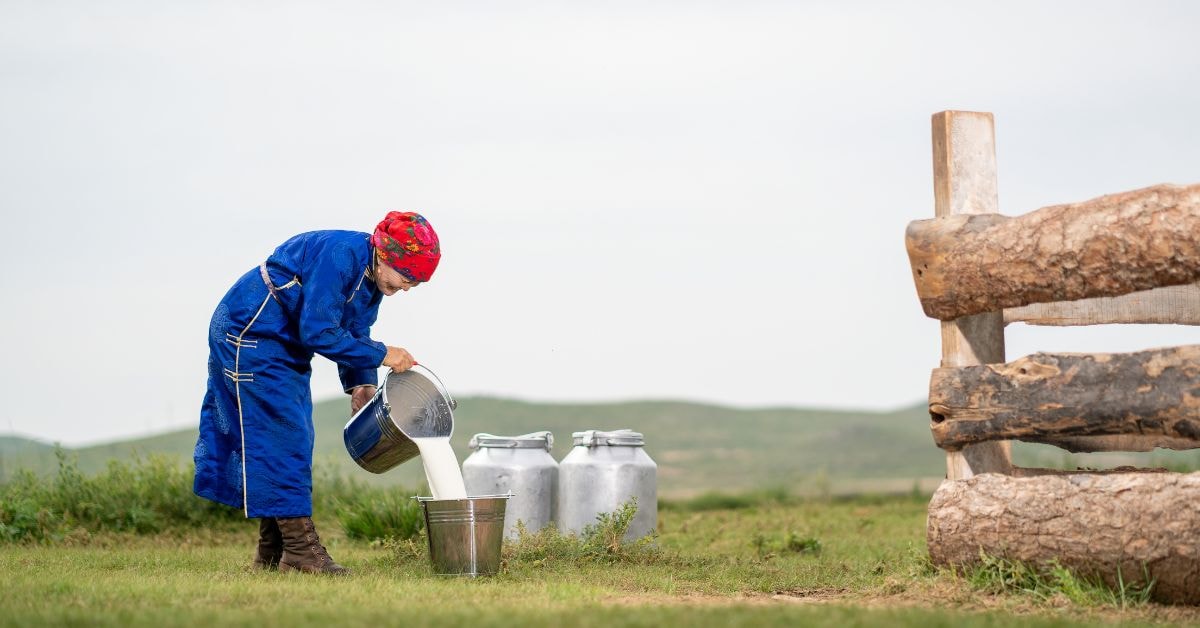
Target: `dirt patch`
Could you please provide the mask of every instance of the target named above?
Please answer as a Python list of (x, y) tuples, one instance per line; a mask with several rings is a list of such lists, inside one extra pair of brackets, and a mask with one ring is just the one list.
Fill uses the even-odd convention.
[(764, 599), (779, 603), (802, 604), (824, 603), (842, 600), (848, 597), (848, 589), (840, 588), (815, 588), (811, 589), (796, 589), (777, 591), (769, 594), (749, 595), (747, 599)]
[(702, 607), (837, 604), (869, 609), (919, 608), (933, 610), (952, 610), (964, 612), (1003, 612), (1015, 615), (1053, 616), (1062, 614), (1074, 619), (1110, 622), (1129, 621), (1158, 622), (1182, 624), (1200, 623), (1200, 607), (1174, 606), (1151, 604), (1122, 610), (1115, 608), (1082, 608), (1066, 599), (1051, 599), (1038, 603), (1018, 597), (982, 594), (951, 585), (940, 585), (888, 595), (857, 595), (844, 588), (821, 588), (784, 590), (766, 593), (750, 593), (734, 595), (686, 594), (678, 595), (654, 594), (609, 596), (602, 599), (602, 604), (620, 606), (698, 606)]
[(739, 596), (728, 596), (693, 594), (678, 595), (654, 594), (636, 595), (608, 596), (602, 598), (602, 604), (618, 606), (728, 606), (740, 603)]
[(818, 589), (800, 589), (761, 593), (752, 593), (732, 595), (718, 595), (696, 594), (671, 595), (659, 594), (611, 596), (603, 599), (605, 604), (628, 606), (655, 605), (722, 606), (788, 604), (818, 604), (853, 599), (848, 597), (846, 589), (822, 588)]

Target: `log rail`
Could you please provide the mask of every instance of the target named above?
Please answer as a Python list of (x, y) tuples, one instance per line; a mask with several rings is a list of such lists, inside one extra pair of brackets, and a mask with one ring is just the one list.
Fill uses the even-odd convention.
[(951, 451), (983, 441), (1010, 440), (1057, 444), (1073, 437), (1134, 435), (1171, 449), (1200, 449), (1200, 344), (1123, 354), (1035, 354), (1010, 363), (935, 369), (931, 378), (929, 405), (933, 438), (939, 447)]
[(1181, 186), (1162, 185), (1101, 197), (1085, 202), (1044, 208), (1014, 218), (994, 214), (953, 216), (911, 222), (905, 236), (913, 277), (923, 309), (928, 316), (945, 321), (969, 315), (1041, 303), (1118, 296), (1156, 288), (1200, 282), (1200, 185)]

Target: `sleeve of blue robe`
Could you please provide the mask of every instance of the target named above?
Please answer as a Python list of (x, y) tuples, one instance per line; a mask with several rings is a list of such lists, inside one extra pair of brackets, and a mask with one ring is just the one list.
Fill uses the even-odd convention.
[(386, 355), (386, 345), (372, 340), (362, 331), (357, 334), (345, 327), (343, 319), (345, 305), (349, 296), (346, 286), (353, 290), (354, 279), (343, 274), (357, 269), (340, 267), (333, 255), (314, 255), (302, 286), (302, 302), (298, 325), (301, 342), (309, 349), (345, 367), (358, 370), (375, 369), (381, 365)]
[[(344, 391), (349, 392), (356, 387), (364, 385), (377, 385), (378, 379), (377, 367), (365, 368), (353, 368), (339, 362), (338, 369)], [(369, 338), (370, 327), (374, 324), (377, 317), (378, 305), (373, 303), (373, 307), (369, 307), (362, 315), (349, 322), (348, 329), (352, 335), (364, 338)]]

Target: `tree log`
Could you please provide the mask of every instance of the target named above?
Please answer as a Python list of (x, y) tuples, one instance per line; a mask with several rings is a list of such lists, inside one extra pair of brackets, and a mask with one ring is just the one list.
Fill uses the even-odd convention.
[(1067, 437), (1117, 435), (1127, 434), (1165, 437), (1161, 443), (1187, 449), (1200, 447), (1200, 344), (1122, 354), (1036, 354), (1005, 364), (934, 369), (930, 389), (931, 430), (938, 446), (951, 451), (982, 441), (1017, 439), (1032, 442), (1053, 443)]
[(1043, 208), (1015, 218), (992, 215), (956, 216), (911, 222), (907, 229), (906, 242), (917, 292), (926, 315), (941, 320), (1038, 303), (1116, 296), (1153, 288), (1193, 283), (1200, 280), (1200, 185), (1183, 186), (1163, 185), (1096, 198), (1085, 202)]
[(1200, 473), (1139, 473), (1077, 474), (1017, 478), (996, 474), (984, 474), (965, 480), (943, 482), (929, 503), (927, 527), (929, 552), (934, 564), (960, 566), (979, 562), (980, 552), (1038, 565), (1054, 560), (1089, 577), (1098, 577), (1117, 587), (1118, 573), (1125, 584), (1144, 585), (1146, 574), (1155, 582), (1151, 597), (1165, 603), (1200, 604)]

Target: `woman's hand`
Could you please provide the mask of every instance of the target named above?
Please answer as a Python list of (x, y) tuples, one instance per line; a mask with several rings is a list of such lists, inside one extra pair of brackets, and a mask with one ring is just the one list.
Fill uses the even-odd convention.
[(352, 415), (357, 413), (362, 407), (372, 399), (376, 392), (376, 387), (372, 385), (364, 385), (353, 388), (351, 392), (351, 403)]
[(405, 349), (391, 346), (387, 346), (387, 353), (382, 365), (388, 367), (393, 371), (398, 373), (405, 371), (412, 367), (416, 362), (412, 355)]

